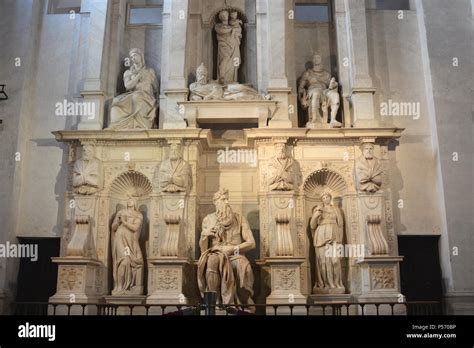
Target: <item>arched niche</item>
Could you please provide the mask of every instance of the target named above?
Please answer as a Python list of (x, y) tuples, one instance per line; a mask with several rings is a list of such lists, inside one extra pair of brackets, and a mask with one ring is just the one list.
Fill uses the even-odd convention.
[(347, 190), (348, 186), (344, 178), (340, 174), (335, 171), (327, 168), (323, 168), (314, 172), (308, 176), (304, 183), (304, 192), (305, 196), (308, 201), (316, 202), (320, 202), (320, 197), (323, 191), (327, 190), (331, 192), (333, 196), (334, 202), (340, 203), (343, 196)]
[[(339, 208), (343, 212), (345, 212), (345, 196), (348, 191), (348, 186), (343, 176), (333, 169), (326, 168), (322, 168), (310, 174), (306, 179), (303, 186), (304, 198), (304, 207), (306, 229), (308, 240), (308, 244), (307, 253), (311, 271), (311, 290), (315, 282), (315, 253), (313, 243), (312, 234), (310, 230), (309, 223), (312, 213), (314, 207), (322, 203), (321, 196), (324, 191), (328, 191), (332, 194), (333, 200), (333, 204)], [(342, 276), (344, 285), (348, 290), (349, 276), (349, 267), (347, 259), (341, 260), (342, 268)], [(346, 216), (344, 216), (345, 223), (343, 244), (347, 244), (349, 240)]]
[[(147, 255), (149, 235), (151, 207), (151, 201), (152, 185), (147, 176), (137, 171), (129, 170), (118, 175), (112, 182), (109, 188), (109, 221), (108, 230), (110, 235), (111, 231), (111, 225), (117, 213), (122, 209), (126, 208), (126, 203), (129, 197), (134, 197), (137, 201), (137, 207), (143, 216), (143, 222), (141, 231), (139, 237), (139, 242), (144, 260), (147, 260)], [(109, 249), (108, 255), (109, 261), (109, 294), (113, 286), (112, 271), (112, 265), (111, 246), (112, 238), (109, 234)], [(143, 281), (146, 294), (147, 278), (147, 268), (145, 263)]]

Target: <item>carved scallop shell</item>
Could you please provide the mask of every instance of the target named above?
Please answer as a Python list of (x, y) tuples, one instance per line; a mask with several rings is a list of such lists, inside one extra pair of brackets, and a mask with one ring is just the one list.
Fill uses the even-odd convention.
[(323, 192), (323, 191), (328, 190), (335, 196), (341, 196), (347, 187), (345, 180), (341, 176), (335, 172), (326, 168), (324, 168), (313, 173), (309, 176), (304, 185), (304, 190), (307, 195), (313, 197), (319, 198)]
[(111, 193), (119, 196), (126, 197), (128, 196), (141, 197), (149, 195), (152, 191), (152, 186), (150, 182), (147, 177), (143, 174), (135, 171), (129, 171), (118, 176), (113, 182), (111, 186)]

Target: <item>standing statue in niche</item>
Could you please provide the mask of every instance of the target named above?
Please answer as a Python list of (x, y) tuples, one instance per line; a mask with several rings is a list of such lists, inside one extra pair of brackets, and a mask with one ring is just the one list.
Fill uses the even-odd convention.
[(158, 176), (161, 192), (171, 193), (184, 192), (188, 192), (192, 185), (192, 180), (191, 167), (182, 157), (182, 148), (181, 144), (173, 143), (170, 147), (170, 157), (162, 162), (159, 167)]
[(102, 189), (102, 164), (98, 159), (94, 157), (94, 147), (91, 145), (84, 145), (83, 150), (82, 158), (75, 162), (73, 170), (73, 192), (80, 195), (93, 195)]
[(313, 289), (313, 293), (341, 294), (346, 292), (342, 282), (342, 275), (340, 258), (337, 254), (337, 244), (342, 244), (343, 236), (343, 219), (340, 210), (332, 204), (332, 195), (328, 192), (324, 192), (321, 197), (322, 203), (313, 209), (313, 214), (310, 221), (310, 226), (313, 236), (313, 241), (315, 249), (316, 265), (316, 283)]
[(364, 143), (361, 148), (363, 154), (356, 161), (355, 169), (356, 171), (356, 177), (359, 188), (359, 190), (364, 192), (371, 193), (375, 193), (380, 190), (382, 184), (382, 180), (383, 168), (378, 158), (374, 156), (374, 144), (370, 143)]
[(294, 189), (295, 174), (294, 161), (292, 157), (287, 155), (287, 149), (285, 143), (277, 143), (275, 146), (275, 156), (271, 161), (269, 167), (268, 186), (270, 191), (290, 191)]
[(219, 83), (226, 85), (230, 83), (238, 83), (238, 73), (241, 63), (241, 54), (240, 49), (242, 34), (242, 22), (237, 19), (237, 12), (231, 12), (231, 19), (229, 22), (229, 11), (223, 10), (218, 15), (220, 22), (216, 24), (214, 28), (217, 34), (218, 48), (217, 66), (218, 68), (218, 79)]
[(201, 293), (209, 291), (217, 293), (218, 303), (225, 304), (253, 304), (253, 286), (254, 278), (251, 266), (244, 254), (256, 248), (255, 240), (246, 218), (232, 211), (228, 201), (229, 195), (227, 190), (223, 189), (214, 195), (213, 199), (217, 212), (207, 215), (203, 221), (201, 237), (199, 243), (201, 254), (198, 264), (198, 285)]
[[(340, 97), (338, 91), (338, 84), (335, 78), (325, 71), (322, 65), (322, 57), (316, 53), (313, 58), (313, 68), (307, 70), (301, 77), (298, 88), (298, 93), (300, 102), (303, 108), (308, 110), (308, 119), (307, 128), (324, 127), (328, 122), (328, 113), (330, 108), (331, 112), (330, 127), (335, 128), (339, 128), (343, 125), (336, 120), (337, 115), (340, 105)], [(321, 110), (324, 112), (321, 117)]]
[(137, 202), (134, 198), (130, 197), (127, 202), (127, 207), (119, 211), (116, 215), (112, 224), (112, 250), (114, 287), (111, 295), (124, 295), (128, 294), (139, 295), (143, 295), (143, 281), (144, 261), (139, 243), (139, 238), (144, 216), (137, 210)]
[(130, 69), (125, 72), (123, 77), (125, 86), (128, 92), (119, 96), (115, 97), (112, 103), (110, 115), (110, 129), (119, 130), (142, 129), (151, 129), (156, 118), (157, 104), (155, 95), (158, 91), (158, 82), (154, 70), (146, 67), (143, 53), (139, 48), (130, 49)]

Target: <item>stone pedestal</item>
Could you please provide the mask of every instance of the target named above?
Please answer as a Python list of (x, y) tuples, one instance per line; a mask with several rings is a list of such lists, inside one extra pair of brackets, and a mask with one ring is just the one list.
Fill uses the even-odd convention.
[(93, 106), (94, 115), (82, 116), (78, 125), (78, 130), (103, 130), (105, 121), (104, 119), (105, 99), (105, 93), (101, 91), (82, 91), (81, 94), (83, 97), (83, 102), (88, 104), (92, 104)]
[(362, 280), (361, 289), (361, 294), (358, 298), (359, 302), (403, 302), (404, 299), (400, 292), (400, 287), (399, 264), (404, 258), (400, 256), (367, 256), (364, 259), (357, 261), (361, 269), (361, 276)]
[[(91, 258), (79, 257), (59, 257), (52, 258), (52, 262), (58, 264), (58, 271), (57, 290), (56, 294), (49, 299), (49, 303), (94, 304), (100, 302), (102, 297), (106, 292), (106, 282), (107, 274), (106, 269), (102, 262)], [(67, 310), (67, 306), (58, 306), (55, 314), (66, 314)], [(82, 309), (79, 305), (71, 308), (71, 314), (82, 314)], [(86, 306), (87, 311), (96, 310), (93, 306)], [(89, 312), (86, 314), (95, 314)]]
[(261, 128), (266, 127), (274, 115), (278, 107), (278, 101), (260, 100), (258, 101), (200, 101), (178, 102), (179, 109), (184, 116), (189, 128), (196, 128), (203, 124), (222, 124), (226, 125), (235, 124), (253, 124)]
[[(272, 258), (267, 258), (264, 263), (270, 267), (271, 281), (271, 293), (266, 299), (266, 304), (279, 304), (283, 305), (302, 304), (306, 304), (306, 297), (301, 292), (301, 265), (305, 260), (304, 258), (290, 257), (276, 257)], [(278, 314), (290, 314), (290, 307), (280, 307), (278, 310)], [(306, 312), (305, 308), (301, 307), (293, 309), (293, 314)], [(267, 308), (267, 314), (274, 314), (273, 308)]]
[(375, 118), (376, 112), (374, 108), (374, 95), (377, 89), (373, 88), (352, 88), (351, 101), (353, 106), (354, 118), (354, 126), (358, 128), (370, 128), (379, 126), (379, 120)]
[[(344, 304), (350, 303), (352, 298), (351, 294), (328, 294), (324, 295), (315, 294), (308, 296), (308, 304), (312, 304), (316, 306), (310, 307), (309, 315), (347, 315), (347, 308)], [(349, 311), (355, 311), (355, 308), (350, 308)]]
[[(142, 307), (139, 305), (144, 305), (146, 297), (145, 295), (113, 295), (111, 296), (105, 296), (104, 299), (107, 305), (112, 305), (117, 306), (116, 311), (116, 315), (146, 315), (146, 310), (144, 306)], [(139, 307), (133, 307), (132, 312), (131, 311), (130, 305), (137, 306)], [(114, 308), (110, 310), (114, 313)]]
[(291, 88), (272, 88), (268, 87), (268, 93), (272, 95), (274, 101), (278, 101), (278, 108), (274, 115), (268, 123), (269, 128), (290, 128), (298, 125), (293, 123), (290, 117), (290, 109), (294, 110), (296, 107), (296, 103), (291, 109), (290, 106), (290, 98)]
[(149, 294), (146, 300), (147, 304), (173, 304), (182, 305), (188, 303), (188, 300), (184, 293), (185, 292), (184, 276), (186, 267), (189, 267), (189, 261), (187, 258), (169, 257), (161, 257), (154, 259), (149, 259), (150, 284), (148, 290)]
[(164, 91), (167, 98), (165, 107), (166, 113), (165, 112), (166, 117), (162, 124), (162, 129), (183, 129), (187, 128), (187, 124), (184, 118), (184, 108), (178, 107), (178, 103), (183, 102), (187, 100), (188, 90), (187, 88), (181, 88), (179, 89), (168, 89)]

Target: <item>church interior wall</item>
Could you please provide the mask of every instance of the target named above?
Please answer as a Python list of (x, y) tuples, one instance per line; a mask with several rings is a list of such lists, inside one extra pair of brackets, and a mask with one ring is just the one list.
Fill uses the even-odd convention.
[[(387, 125), (405, 128), (404, 136), (401, 140), (396, 153), (390, 150), (391, 160), (397, 165), (391, 166), (392, 189), (394, 196), (394, 215), (398, 233), (403, 234), (440, 234), (441, 224), (439, 214), (433, 213), (441, 211), (436, 199), (436, 193), (433, 189), (436, 180), (435, 163), (436, 159), (433, 154), (430, 125), (430, 115), (427, 105), (422, 66), (420, 38), (418, 32), (418, 25), (415, 11), (404, 11), (404, 18), (399, 20), (397, 11), (390, 11), (368, 10), (367, 14), (369, 50), (374, 83), (377, 88), (375, 109), (382, 122)], [(401, 103), (417, 103), (419, 107), (419, 116), (399, 116), (381, 115), (381, 105), (390, 101)], [(410, 175), (413, 170), (413, 163), (417, 163), (417, 168), (422, 175)]]
[[(395, 150), (388, 153), (395, 230), (400, 234), (422, 234), (441, 235), (448, 239), (442, 253), (446, 269), (452, 269), (452, 278), (445, 279), (445, 286), (456, 298), (473, 295), (473, 257), (468, 247), (473, 245), (472, 222), (472, 200), (466, 199), (465, 191), (472, 187), (472, 72), (472, 62), (461, 62), (457, 70), (450, 65), (454, 53), (460, 57), (472, 57), (472, 46), (468, 45), (472, 14), (468, 0), (446, 5), (440, 0), (427, 1), (419, 0), (417, 6), (424, 9), (427, 42), (423, 42), (423, 33), (416, 10), (404, 11), (404, 19), (397, 18), (397, 11), (367, 10), (367, 32), (370, 71), (377, 91), (375, 96), (376, 116), (386, 127), (406, 128)], [(2, 12), (23, 14), (4, 18), (0, 25), (6, 45), (0, 59), (3, 74), (1, 82), (7, 84), (10, 97), (8, 105), (0, 102), (0, 111), (3, 121), (0, 140), (0, 196), (4, 197), (0, 206), (0, 220), (7, 233), (0, 236), (0, 240), (15, 240), (16, 236), (62, 237), (67, 227), (64, 221), (69, 164), (66, 145), (55, 141), (50, 131), (77, 128), (77, 118), (55, 115), (55, 102), (80, 100), (87, 66), (88, 36), (91, 29), (89, 13), (80, 13), (72, 20), (69, 15), (47, 15), (47, 0), (2, 3)], [(205, 215), (213, 211), (212, 194), (221, 187), (230, 186), (234, 209), (248, 218), (256, 240), (260, 240), (258, 194), (260, 188), (258, 169), (249, 166), (237, 171), (230, 165), (217, 165), (215, 150), (204, 152), (198, 162), (200, 172), (197, 184), (200, 204), (198, 227)], [(124, 2), (117, 1), (111, 4), (115, 16), (108, 28), (108, 36), (111, 62), (107, 77), (107, 94), (123, 93), (122, 64), (130, 48), (138, 47), (144, 50), (147, 65), (153, 68), (163, 87), (162, 51), (166, 49), (163, 39), (163, 26), (149, 27), (131, 27), (124, 24)], [(212, 36), (205, 32), (211, 27), (206, 22), (217, 9), (225, 6), (225, 1), (200, 0), (191, 2), (187, 39), (186, 77), (189, 83), (194, 82), (196, 69), (201, 62), (212, 62)], [(290, 78), (300, 76), (308, 66), (313, 50), (321, 53), (325, 68), (330, 70), (331, 49), (328, 24), (295, 24), (290, 31), (289, 48), (294, 47), (293, 57), (288, 60)], [(268, 81), (268, 75), (260, 62), (268, 58), (258, 56), (257, 46), (267, 33), (258, 32), (257, 20), (265, 20), (265, 9), (259, 8), (256, 0), (237, 0), (232, 5), (244, 9), (248, 19), (245, 75), (248, 82), (260, 91)], [(419, 103), (419, 117), (381, 115), (381, 104), (390, 100), (397, 102)], [(14, 261), (0, 260), (0, 288), (13, 295), (17, 266)], [(333, 161), (337, 153), (328, 148), (317, 156)], [(460, 247), (460, 255), (451, 259), (451, 247)], [(432, 77), (432, 86), (428, 85), (424, 76), (428, 70)], [(124, 28), (123, 36), (115, 36), (113, 28)], [(146, 1), (147, 5), (164, 5), (162, 0)], [(443, 8), (449, 18), (438, 18), (439, 8)], [(453, 165), (453, 152), (458, 153), (461, 159)], [(299, 153), (303, 162), (307, 148), (302, 147)], [(250, 257), (254, 261), (262, 255), (255, 251)], [(15, 57), (21, 57), (21, 67), (15, 66)], [(138, 0), (129, 0), (127, 4), (144, 4)], [(15, 161), (15, 152), (20, 152), (21, 160)], [(449, 30), (460, 36), (453, 40)], [(423, 53), (425, 44), (429, 50)]]

